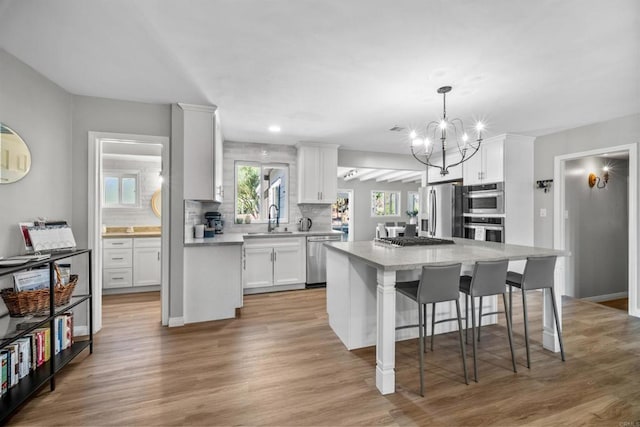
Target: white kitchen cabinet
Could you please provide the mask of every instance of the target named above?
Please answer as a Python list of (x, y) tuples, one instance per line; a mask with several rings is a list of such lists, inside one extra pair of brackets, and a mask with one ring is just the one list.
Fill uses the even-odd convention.
[(161, 285), (161, 238), (138, 238), (133, 240), (133, 286), (140, 286)]
[(244, 260), (243, 264), (244, 274), (244, 288), (251, 288), (273, 286), (273, 247), (257, 247), (245, 246), (244, 251)]
[(222, 134), (216, 106), (203, 106), (179, 103), (172, 106), (172, 144), (177, 144), (182, 148), (183, 160), (183, 195), (184, 199), (222, 202)]
[(463, 170), (463, 179), (465, 185), (473, 185), (498, 182), (504, 181), (504, 138), (496, 139), (486, 139), (481, 145), (479, 151), (472, 157), (464, 163)]
[(105, 238), (103, 242), (103, 289), (114, 289), (129, 288), (137, 286), (156, 286), (161, 284), (161, 238)]
[[(437, 183), (447, 181), (458, 180), (463, 178), (463, 170), (462, 163), (453, 167), (449, 168), (449, 173), (445, 175), (440, 174), (441, 169), (434, 167), (428, 167), (428, 180), (429, 184)], [(447, 165), (458, 162), (460, 161), (461, 157), (460, 153), (456, 150), (456, 151), (448, 153), (447, 152), (445, 160)], [(442, 159), (441, 155), (437, 156), (432, 157), (431, 163), (438, 165), (442, 165)]]
[(243, 249), (243, 286), (245, 290), (250, 289), (266, 292), (289, 289), (293, 286), (303, 288), (306, 280), (306, 249), (305, 238), (300, 237), (255, 238), (246, 240)]
[(335, 203), (337, 195), (337, 145), (309, 143), (297, 143), (298, 191), (298, 203), (303, 204), (328, 204)]

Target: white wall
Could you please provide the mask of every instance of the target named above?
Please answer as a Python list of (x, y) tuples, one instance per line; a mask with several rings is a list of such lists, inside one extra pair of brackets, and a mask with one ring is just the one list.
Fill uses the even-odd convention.
[(72, 213), (74, 209), (71, 192), (74, 164), (72, 156), (71, 131), (72, 114), (71, 107), (71, 95), (5, 51), (0, 49), (0, 120), (19, 134), (29, 147), (32, 158), (31, 170), (28, 175), (16, 183), (0, 185), (0, 256), (6, 256), (23, 252), (23, 243), (17, 228), (17, 223), (42, 217), (49, 219), (65, 219), (71, 223), (75, 232), (78, 226), (72, 222)]
[[(377, 224), (383, 222), (400, 221), (409, 222), (409, 218), (406, 214), (407, 209), (408, 191), (418, 191), (419, 185), (416, 183), (407, 183), (395, 182), (389, 183), (381, 182), (377, 182), (373, 179), (368, 181), (361, 181), (356, 179), (345, 182), (343, 179), (338, 179), (338, 188), (343, 189), (354, 189), (353, 211), (351, 215), (353, 219), (352, 223), (354, 227), (354, 240), (359, 241), (372, 240), (375, 236), (375, 231)], [(371, 190), (392, 190), (401, 192), (401, 197), (400, 216), (394, 217), (371, 217)]]
[(151, 206), (151, 199), (156, 190), (160, 189), (159, 174), (161, 167), (161, 161), (159, 157), (155, 159), (148, 159), (142, 160), (134, 158), (103, 158), (103, 170), (126, 171), (135, 171), (139, 172), (139, 206), (128, 208), (103, 208), (102, 217), (102, 223), (107, 226), (161, 226), (160, 218), (153, 213)]
[[(568, 271), (565, 289), (566, 295), (581, 298), (626, 292), (628, 288), (628, 185), (629, 172), (628, 160), (615, 160), (604, 157), (590, 157), (566, 162), (565, 169), (566, 208), (568, 215), (566, 226), (566, 236), (567, 248), (573, 254), (567, 261)], [(588, 174), (592, 172), (601, 177), (604, 164), (610, 167), (610, 181), (605, 189), (591, 188), (587, 185)]]

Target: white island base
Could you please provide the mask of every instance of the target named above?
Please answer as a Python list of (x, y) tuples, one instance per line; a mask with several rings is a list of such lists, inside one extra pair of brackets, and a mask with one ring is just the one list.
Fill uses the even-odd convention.
[[(327, 269), (327, 311), (330, 326), (349, 351), (350, 350), (376, 345), (377, 315), (378, 270), (365, 263), (348, 257), (334, 251), (327, 251), (327, 263), (332, 267)], [(418, 325), (418, 304), (401, 294), (397, 294), (395, 301), (395, 324), (397, 328), (406, 325)], [(436, 321), (456, 317), (455, 302), (436, 303)], [(419, 279), (420, 269), (416, 270), (387, 272), (394, 276), (394, 283)], [(419, 332), (417, 327), (395, 330), (396, 341), (417, 338)], [(458, 330), (457, 321), (435, 324), (435, 335)], [(483, 298), (483, 313), (497, 312), (497, 297)], [(427, 305), (427, 337), (432, 334), (431, 326), (432, 306)], [(483, 316), (482, 325), (496, 324), (497, 315)], [(461, 294), (460, 303), (463, 318), (465, 315), (465, 297)], [(476, 319), (479, 308), (476, 306)]]

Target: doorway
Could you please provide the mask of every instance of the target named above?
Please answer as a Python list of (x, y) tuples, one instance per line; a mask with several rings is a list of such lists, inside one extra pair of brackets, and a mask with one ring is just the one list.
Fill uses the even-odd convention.
[[(640, 318), (640, 304), (638, 300), (637, 256), (638, 252), (637, 226), (638, 218), (637, 201), (638, 181), (636, 144), (631, 144), (559, 156), (555, 158), (554, 182), (557, 188), (554, 198), (554, 247), (571, 250), (572, 256), (566, 261), (569, 267), (565, 269), (565, 288), (563, 294), (595, 301), (608, 299), (613, 300), (628, 295), (628, 313)], [(616, 282), (625, 284), (616, 288)], [(598, 270), (597, 265), (605, 266)]]
[(163, 325), (168, 325), (168, 287), (169, 267), (168, 262), (169, 186), (167, 182), (169, 166), (169, 139), (165, 137), (89, 132), (89, 187), (88, 238), (89, 246), (94, 252), (93, 284), (94, 304), (94, 333), (102, 328), (102, 294), (123, 294), (135, 292), (159, 292), (160, 320)]
[(336, 202), (332, 206), (332, 229), (338, 231), (342, 231), (342, 241), (354, 241), (354, 224), (353, 219), (354, 213), (353, 209), (354, 205), (353, 200), (353, 189), (338, 189)]

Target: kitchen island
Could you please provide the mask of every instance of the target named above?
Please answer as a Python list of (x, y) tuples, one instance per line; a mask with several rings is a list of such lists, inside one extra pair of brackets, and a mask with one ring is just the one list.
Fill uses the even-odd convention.
[[(557, 255), (554, 298), (559, 302), (564, 286), (564, 256), (570, 255), (566, 251), (455, 238), (454, 244), (429, 246), (389, 247), (371, 241), (327, 243), (327, 311), (330, 325), (336, 334), (349, 349), (376, 344), (376, 386), (383, 395), (395, 392), (395, 340), (404, 337), (396, 335), (395, 324), (416, 323), (417, 308), (408, 301), (396, 300), (395, 282), (416, 278), (422, 265), (439, 265), (461, 262), (465, 270), (476, 262), (503, 259), (514, 261), (524, 260), (530, 256)], [(548, 298), (545, 294), (543, 324), (543, 346), (551, 351), (559, 351), (559, 347)], [(448, 312), (437, 313), (437, 318), (451, 317)], [(558, 303), (558, 312), (560, 323), (562, 316), (562, 305)], [(495, 307), (495, 297), (491, 303)]]

